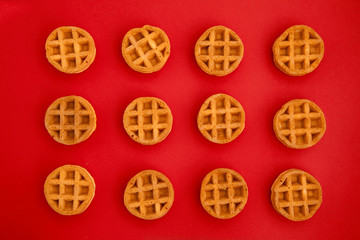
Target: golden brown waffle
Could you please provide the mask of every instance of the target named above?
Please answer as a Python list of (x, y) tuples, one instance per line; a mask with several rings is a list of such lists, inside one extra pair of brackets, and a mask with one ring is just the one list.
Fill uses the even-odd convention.
[(131, 102), (127, 107), (124, 113), (123, 118), (123, 124), (126, 131), (129, 136), (135, 141), (144, 145), (152, 145), (158, 143), (162, 141), (167, 137), (170, 132), (172, 127), (173, 119), (172, 114), (170, 109), (165, 102), (158, 98), (152, 97), (140, 97)]
[(174, 199), (174, 192), (173, 187), (171, 183), (167, 177), (163, 174), (157, 171), (153, 170), (146, 170), (137, 174), (129, 181), (125, 190), (124, 197), (124, 203), (129, 212), (135, 216), (143, 219), (150, 220), (157, 219), (163, 217), (170, 209), (173, 203)]
[(239, 36), (235, 32), (230, 29), (223, 26), (215, 26), (206, 30), (206, 31), (198, 40), (195, 46), (195, 50), (194, 51), (196, 60), (200, 68), (205, 72), (211, 75), (219, 76), (223, 76), (228, 74), (232, 72), (237, 68), (243, 57), (244, 51), (244, 47), (242, 42)]
[(203, 136), (210, 141), (216, 143), (222, 144), (230, 142), (240, 135), (243, 130), (245, 126), (245, 113), (241, 105), (237, 100), (230, 96), (225, 94), (215, 94), (208, 98), (202, 105), (198, 114), (197, 121), (198, 127)]
[(319, 208), (322, 202), (322, 190), (318, 181), (308, 173), (297, 169), (290, 169), (280, 174), (271, 187), (271, 198), (272, 204), (276, 211), (285, 217), (293, 221), (302, 221), (311, 218)]
[(320, 108), (316, 104), (309, 100), (305, 99), (296, 99), (290, 101), (284, 105), (282, 107), (276, 114), (273, 121), (273, 128), (276, 136), (285, 146), (296, 149), (302, 149), (310, 147), (316, 144), (321, 139), (325, 132), (326, 128), (325, 116)]
[(273, 45), (273, 60), (276, 66), (283, 72), (289, 75), (294, 76), (301, 76), (309, 73), (313, 71), (320, 63), (323, 57), (324, 53), (324, 43), (320, 36), (311, 28), (307, 26), (303, 25), (296, 25), (289, 28), (284, 32), (277, 38)]
[(202, 182), (200, 196), (201, 202), (203, 207), (208, 213), (214, 217), (221, 219), (226, 219), (231, 218), (235, 216), (243, 210), (247, 202), (248, 196), (248, 190), (246, 182), (240, 174), (233, 170), (224, 168), (220, 168), (212, 171), (206, 175)]
[(122, 45), (122, 54), (127, 64), (134, 70), (143, 73), (150, 73), (158, 71), (164, 66), (170, 54), (170, 42), (165, 32), (159, 28), (147, 25), (146, 25), (141, 28), (135, 28), (128, 31), (123, 40)]
[(62, 143), (67, 145), (71, 145), (79, 143), (87, 139), (92, 133), (96, 128), (96, 117), (95, 112), (93, 108), (89, 102), (83, 98), (78, 96), (65, 96), (67, 97), (62, 97), (54, 101), (48, 108), (45, 115), (45, 124), (46, 128), (49, 133), (57, 142)]
[(45, 46), (46, 52), (46, 56), (48, 60), (54, 67), (60, 71), (67, 73), (79, 73), (87, 69), (91, 65), (95, 58), (96, 52), (95, 44), (93, 39), (89, 33), (81, 28), (69, 26), (64, 26), (56, 29), (50, 34), (46, 41)]
[(79, 214), (85, 211), (90, 204), (95, 194), (95, 184), (94, 180), (87, 170), (79, 166), (73, 165), (64, 165), (54, 170), (47, 178), (44, 185), (44, 191), (45, 197), (48, 203), (52, 209), (60, 214), (65, 215), (72, 215)]

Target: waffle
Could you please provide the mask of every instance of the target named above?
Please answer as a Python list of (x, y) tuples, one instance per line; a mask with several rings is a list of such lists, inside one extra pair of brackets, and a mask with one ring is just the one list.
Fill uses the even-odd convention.
[(79, 214), (83, 212), (87, 209), (91, 202), (95, 194), (95, 184), (94, 180), (87, 170), (79, 166), (73, 165), (64, 165), (54, 170), (47, 178), (44, 185), (44, 191), (45, 197), (48, 203), (53, 210), (60, 214), (65, 215), (72, 215)]
[(289, 28), (278, 37), (274, 43), (272, 48), (273, 52), (273, 60), (275, 64), (280, 70), (286, 74), (293, 76), (301, 76), (309, 73), (316, 69), (320, 63), (323, 57), (324, 53), (324, 43), (320, 36), (311, 28), (307, 26), (303, 25), (296, 25)]
[(245, 113), (241, 105), (237, 100), (230, 96), (225, 94), (215, 94), (208, 98), (202, 105), (198, 114), (197, 121), (198, 127), (203, 136), (210, 141), (215, 143), (222, 144), (230, 142), (240, 135), (243, 130), (245, 126)]
[(157, 219), (163, 217), (170, 209), (173, 203), (174, 199), (174, 192), (173, 187), (171, 183), (167, 177), (163, 174), (157, 171), (153, 170), (145, 170), (135, 175), (128, 183), (125, 190), (124, 197), (124, 203), (129, 212), (135, 216), (143, 219), (150, 220)]
[(273, 206), (278, 213), (293, 221), (302, 221), (311, 218), (319, 208), (322, 202), (322, 190), (318, 181), (308, 173), (297, 169), (290, 169), (280, 174), (271, 187), (271, 200)]
[(92, 133), (96, 128), (96, 117), (95, 112), (93, 108), (89, 102), (83, 98), (78, 96), (65, 96), (67, 97), (62, 97), (54, 101), (48, 108), (45, 115), (45, 125), (47, 130), (52, 137), (58, 142), (67, 145), (71, 145), (79, 143), (87, 139)]
[(165, 102), (160, 99), (153, 97), (140, 97), (131, 102), (127, 107), (124, 113), (123, 117), (123, 121), (124, 127), (128, 135), (135, 141), (141, 144), (146, 145), (152, 145), (160, 142), (164, 140), (170, 132), (172, 127), (173, 118), (170, 109)]
[(321, 139), (325, 132), (326, 128), (325, 116), (320, 108), (316, 104), (309, 100), (303, 99), (295, 99), (285, 104), (276, 114), (273, 121), (273, 128), (276, 136), (285, 146), (296, 149), (302, 149), (310, 147), (316, 144)]
[(240, 174), (233, 170), (224, 168), (220, 168), (212, 171), (206, 175), (202, 182), (200, 195), (200, 199), (203, 207), (209, 214), (216, 218), (222, 219), (226, 219), (234, 217), (242, 211), (245, 206), (247, 202), (248, 196), (248, 190), (246, 182)]
[(65, 73), (79, 73), (87, 69), (91, 65), (95, 58), (96, 52), (95, 44), (93, 39), (89, 33), (81, 28), (68, 26), (64, 26), (56, 29), (50, 34), (46, 41), (45, 46), (46, 52), (46, 56), (49, 62), (57, 69)]
[(164, 66), (170, 54), (170, 42), (165, 32), (159, 28), (147, 25), (146, 25), (141, 28), (135, 28), (128, 31), (123, 40), (122, 45), (122, 54), (127, 64), (134, 70), (143, 73), (150, 73), (158, 71)]
[(244, 47), (242, 42), (239, 36), (235, 32), (230, 29), (223, 26), (215, 26), (210, 28), (203, 34), (201, 36), (196, 43), (194, 52), (197, 63), (202, 70), (207, 73), (211, 75), (220, 76), (224, 76), (232, 72), (237, 68), (241, 61), (243, 57), (244, 51)]

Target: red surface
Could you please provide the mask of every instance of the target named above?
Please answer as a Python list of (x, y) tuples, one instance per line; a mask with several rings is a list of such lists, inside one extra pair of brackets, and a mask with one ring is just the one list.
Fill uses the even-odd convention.
[[(359, 130), (359, 75), (360, 7), (358, 1), (270, 1), (266, 0), (248, 1), (200, 1), (74, 1), (63, 2), (2, 0), (0, 4), (1, 54), (0, 62), (1, 142), (1, 198), (0, 239), (65, 239), (185, 239), (360, 239), (358, 209), (360, 197)], [(304, 222), (292, 222), (279, 215), (272, 207), (270, 200), (270, 188), (277, 175), (288, 168), (299, 168), (309, 172), (323, 185), (323, 204), (313, 218)], [(291, 150), (282, 145), (273, 134), (272, 119), (277, 110), (286, 102), (295, 98), (308, 98), (320, 106), (326, 116), (327, 130), (321, 141), (312, 148), (304, 150)], [(325, 41), (325, 56), (318, 68), (312, 73), (302, 77), (289, 77), (273, 66), (271, 48), (274, 40), (287, 28), (296, 24), (306, 24), (314, 28)], [(57, 167), (66, 164), (76, 164), (87, 168), (96, 181), (96, 196), (88, 209), (79, 216), (60, 216), (49, 207), (43, 195), (43, 184), (48, 174)], [(99, 119), (97, 129), (87, 141), (74, 146), (65, 146), (54, 141), (46, 131), (43, 121), (46, 109), (56, 98), (72, 94), (79, 95), (91, 102)], [(168, 214), (160, 220), (145, 221), (132, 216), (123, 205), (123, 194), (127, 181), (138, 172), (145, 169), (156, 169), (168, 176), (175, 188), (175, 202)], [(211, 170), (219, 167), (230, 167), (243, 175), (249, 187), (249, 200), (244, 210), (236, 218), (221, 221), (210, 216), (203, 210), (199, 200), (199, 190), (202, 179)], [(237, 70), (228, 76), (219, 78), (210, 76), (201, 71), (194, 59), (193, 50), (196, 40), (207, 28), (219, 24), (232, 28), (241, 38), (245, 47), (244, 58)], [(122, 127), (122, 114), (128, 103), (139, 96), (156, 96), (164, 100), (171, 108), (174, 118), (172, 133), (161, 143), (154, 146), (142, 146), (130, 139)], [(72, 75), (61, 73), (47, 62), (44, 48), (45, 40), (52, 30), (62, 25), (73, 25), (86, 29), (95, 39), (97, 54), (94, 63), (83, 73)], [(204, 139), (197, 129), (196, 118), (200, 106), (207, 97), (223, 91), (239, 100), (246, 112), (246, 126), (244, 131), (234, 142), (224, 145), (216, 145)], [(146, 24), (158, 26), (166, 32), (171, 42), (171, 56), (161, 72), (146, 75), (135, 72), (128, 67), (121, 55), (121, 41), (127, 30)]]

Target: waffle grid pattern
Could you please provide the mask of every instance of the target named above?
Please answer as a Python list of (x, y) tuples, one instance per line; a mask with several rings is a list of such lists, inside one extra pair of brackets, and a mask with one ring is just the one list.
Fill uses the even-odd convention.
[(94, 129), (95, 124), (94, 117), (94, 111), (90, 105), (86, 100), (79, 97), (67, 97), (61, 98), (55, 101), (49, 108), (47, 112), (46, 117), (47, 128), (49, 132), (54, 138), (56, 141), (67, 144), (72, 144), (80, 142), (84, 140), (89, 137)]
[(243, 45), (239, 37), (231, 30), (225, 27), (213, 27), (208, 30), (198, 41), (195, 51), (195, 55), (198, 61), (207, 73), (220, 76), (225, 75), (231, 72), (236, 69), (241, 60), (243, 56)]
[(83, 34), (78, 28), (72, 27), (62, 27), (55, 30), (53, 37), (49, 38), (47, 42), (47, 52), (49, 60), (53, 63), (57, 65), (58, 68), (66, 72), (79, 72), (88, 66), (83, 66), (91, 63), (91, 59), (94, 51), (93, 44), (89, 42), (93, 41), (89, 34), (84, 31)]
[(172, 186), (170, 182), (166, 177), (159, 173), (156, 173), (152, 171), (145, 171), (136, 175), (133, 180), (133, 184), (127, 187), (125, 194), (125, 201), (130, 212), (137, 216), (141, 218), (150, 219), (155, 219), (161, 217), (167, 213), (171, 206), (173, 201), (173, 190)]
[(282, 181), (284, 182), (277, 184), (281, 186), (275, 188), (274, 193), (274, 204), (277, 210), (286, 215), (289, 219), (294, 220), (304, 220), (310, 218), (315, 212), (321, 203), (322, 202), (320, 193), (321, 191), (320, 185), (315, 183), (316, 181), (309, 177), (308, 173), (302, 172), (294, 172), (287, 175)]
[(215, 170), (207, 175), (205, 181), (207, 181), (202, 187), (202, 192), (205, 191), (205, 193), (202, 197), (202, 203), (204, 208), (212, 215), (218, 218), (229, 218), (234, 216), (238, 214), (244, 207), (247, 201), (248, 196), (246, 183), (240, 175), (227, 170)]
[(47, 181), (47, 185), (50, 189), (49, 194), (47, 198), (54, 203), (58, 211), (63, 212), (74, 213), (80, 211), (80, 206), (84, 211), (87, 206), (82, 206), (83, 203), (91, 198), (90, 189), (90, 184), (85, 178), (81, 172), (77, 169), (70, 169), (62, 168), (55, 173), (51, 179)]
[(149, 26), (144, 26), (143, 28), (139, 28), (131, 30), (127, 33), (124, 39), (123, 54), (125, 59), (129, 65), (134, 67), (135, 70), (139, 69), (143, 72), (153, 72), (161, 69), (167, 60), (169, 56), (170, 52), (170, 47), (168, 38), (164, 32), (161, 29)]
[[(299, 74), (306, 73), (313, 69), (317, 67), (321, 60), (323, 55), (323, 43), (322, 39), (318, 37), (317, 33), (309, 27), (301, 26), (296, 26), (289, 29), (288, 33), (281, 39), (283, 40), (277, 42), (276, 51), (278, 53), (275, 57), (278, 65), (280, 65), (284, 68), (291, 73)], [(316, 60), (321, 59), (318, 61)]]
[(209, 139), (214, 142), (221, 142), (219, 141), (229, 142), (238, 136), (243, 130), (245, 126), (245, 114), (243, 109), (240, 104), (236, 100), (229, 96), (224, 94), (217, 94), (219, 95), (214, 95), (205, 101), (204, 105), (199, 112), (199, 116), (200, 120), (198, 126), (203, 135)]
[(125, 128), (128, 133), (134, 140), (139, 142), (143, 144), (151, 144), (156, 143), (163, 140), (167, 136), (171, 129), (172, 125), (172, 117), (171, 112), (167, 105), (161, 100), (153, 97), (149, 98), (139, 98), (133, 101), (128, 107), (125, 112), (124, 117), (124, 124)]
[(321, 137), (324, 131), (324, 126), (323, 124), (324, 116), (322, 112), (317, 109), (319, 108), (309, 101), (302, 100), (288, 103), (286, 108), (284, 112), (277, 117), (279, 122), (279, 137), (285, 141), (286, 141), (287, 145), (295, 147), (310, 146), (316, 143)]

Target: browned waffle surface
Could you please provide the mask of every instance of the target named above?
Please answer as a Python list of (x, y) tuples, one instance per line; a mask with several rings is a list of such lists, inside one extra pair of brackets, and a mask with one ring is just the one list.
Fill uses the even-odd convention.
[(150, 73), (158, 71), (164, 66), (166, 62), (170, 55), (170, 42), (165, 32), (161, 29), (153, 26), (146, 25), (140, 28), (134, 28), (127, 32), (123, 40), (122, 45), (122, 54), (127, 64), (134, 70), (143, 73)]
[(48, 108), (45, 115), (45, 124), (46, 128), (49, 133), (57, 142), (62, 143), (67, 145), (71, 145), (79, 143), (87, 139), (92, 133), (96, 128), (96, 117), (95, 112), (93, 108), (89, 102), (83, 98), (78, 96), (65, 96), (67, 97), (62, 97), (54, 101)]
[(271, 190), (271, 200), (273, 206), (278, 213), (292, 221), (302, 221), (311, 218), (319, 208), (322, 202), (322, 190), (318, 181), (308, 173), (297, 169), (290, 169), (280, 174), (273, 184)]
[(321, 109), (312, 101), (305, 99), (296, 99), (290, 101), (284, 105), (282, 107), (276, 114), (273, 121), (273, 126), (276, 137), (286, 146), (295, 149), (302, 149), (310, 147), (316, 144), (323, 136), (326, 130), (326, 124), (325, 117)]
[(241, 175), (237, 172), (233, 170), (224, 168), (220, 168), (212, 171), (206, 175), (202, 182), (200, 196), (201, 202), (203, 207), (208, 213), (214, 217), (221, 219), (226, 219), (231, 218), (235, 216), (241, 212), (244, 208), (247, 202), (248, 196), (248, 190), (247, 185), (245, 181)]
[(147, 145), (152, 145), (158, 143), (162, 141), (167, 137), (170, 132), (172, 128), (173, 119), (171, 111), (167, 104), (162, 100), (158, 98), (152, 97), (140, 97), (131, 102), (127, 107), (124, 113), (123, 118), (123, 124), (126, 131), (129, 136), (135, 141), (142, 144)]
[(95, 58), (96, 52), (95, 44), (93, 39), (89, 33), (81, 28), (69, 26), (64, 26), (56, 29), (49, 35), (46, 41), (45, 47), (46, 51), (46, 56), (48, 60), (54, 67), (60, 71), (67, 73), (79, 73), (87, 69), (91, 65)]
[(197, 121), (198, 128), (204, 137), (210, 141), (216, 143), (222, 144), (230, 142), (240, 135), (243, 130), (245, 126), (245, 113), (241, 105), (237, 100), (230, 96), (225, 94), (220, 93), (211, 96), (203, 103), (198, 114)]
[(289, 75), (296, 76), (301, 76), (309, 73), (316, 69), (320, 63), (323, 57), (324, 53), (324, 43), (320, 36), (311, 28), (307, 26), (303, 25), (296, 25), (289, 28), (284, 32), (277, 38), (273, 45), (273, 60), (276, 66), (283, 72)]
[(79, 214), (85, 211), (90, 204), (95, 194), (95, 184), (94, 180), (87, 170), (79, 166), (73, 165), (64, 165), (54, 170), (47, 178), (44, 185), (44, 191), (45, 197), (48, 203), (52, 209), (60, 214), (65, 215), (72, 215)]
[(170, 209), (173, 203), (174, 199), (174, 192), (173, 187), (169, 179), (163, 174), (157, 171), (153, 170), (144, 170), (133, 177), (128, 183), (125, 190), (124, 197), (124, 203), (129, 212), (135, 216), (144, 219), (148, 220), (157, 219), (163, 217)]
[(242, 42), (239, 36), (235, 32), (230, 29), (223, 26), (215, 26), (206, 30), (198, 40), (195, 46), (195, 50), (194, 51), (196, 60), (200, 68), (205, 72), (211, 75), (219, 76), (223, 76), (228, 74), (232, 72), (237, 68), (241, 61), (243, 57), (244, 51), (244, 47)]

